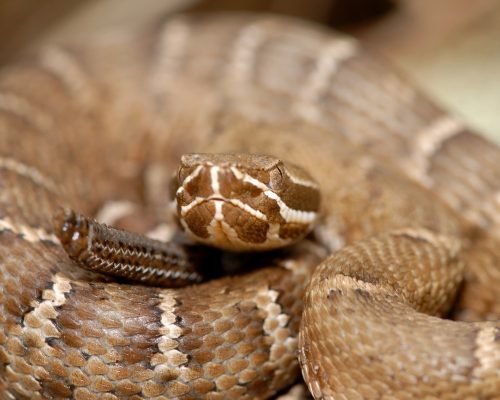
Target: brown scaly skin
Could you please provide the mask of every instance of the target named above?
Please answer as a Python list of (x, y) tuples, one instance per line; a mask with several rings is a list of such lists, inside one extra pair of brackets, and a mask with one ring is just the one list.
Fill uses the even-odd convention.
[[(0, 75), (0, 390), (5, 399), (98, 398), (106, 399), (163, 398), (268, 398), (297, 379), (297, 340), (304, 290), (313, 268), (326, 257), (325, 247), (331, 250), (393, 229), (422, 228), (461, 240), (464, 250), (466, 280), (455, 309), (457, 318), (497, 320), (500, 314), (498, 269), (500, 224), (496, 196), (500, 186), (499, 149), (435, 106), (396, 72), (346, 37), (303, 24), (268, 16), (178, 16), (144, 34), (116, 36), (74, 47), (52, 47), (21, 63), (3, 70)], [(270, 153), (304, 167), (321, 186), (323, 219), (314, 235), (318, 243), (302, 243), (278, 263), (282, 268), (260, 270), (241, 277), (227, 278), (186, 289), (164, 289), (119, 283), (76, 267), (53, 234), (52, 217), (60, 204), (91, 215), (106, 201), (123, 198), (142, 204), (167, 223), (167, 182), (181, 153), (202, 151)], [(478, 369), (483, 375), (467, 375), (475, 398), (494, 398), (489, 391), (499, 387), (497, 337), (493, 328), (462, 331), (471, 348), (480, 343), (472, 359), (493, 370)], [(318, 389), (326, 394), (352, 383), (357, 371), (341, 370), (336, 384)], [(372, 381), (349, 395), (379, 393), (377, 383)], [(442, 397), (459, 398), (446, 380), (439, 384)], [(393, 363), (406, 362), (413, 363), (413, 355), (397, 353)], [(383, 334), (389, 344), (395, 329), (393, 323)], [(345, 248), (355, 256), (357, 248)]]
[[(306, 294), (299, 344), (301, 365), (305, 380), (314, 397), (328, 399), (348, 397), (355, 391), (365, 398), (380, 398), (384, 396), (395, 398), (498, 398), (499, 391), (500, 345), (500, 322), (466, 323), (435, 318), (447, 312), (461, 280), (464, 266), (458, 255), (458, 243), (447, 237), (439, 237), (427, 231), (410, 230), (391, 233), (370, 238), (343, 249), (324, 261), (316, 270)], [(430, 279), (422, 279), (418, 286), (414, 283), (417, 276), (427, 274)], [(342, 375), (351, 370), (350, 379), (341, 379)], [(326, 331), (339, 333), (324, 337)]]

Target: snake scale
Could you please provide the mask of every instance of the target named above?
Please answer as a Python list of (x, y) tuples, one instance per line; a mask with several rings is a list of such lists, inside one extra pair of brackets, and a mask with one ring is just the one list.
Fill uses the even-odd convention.
[[(391, 67), (349, 37), (300, 22), (277, 17), (248, 15), (177, 15), (145, 32), (102, 35), (83, 44), (50, 46), (0, 72), (0, 396), (4, 399), (193, 399), (273, 398), (296, 381), (301, 371), (311, 394), (317, 399), (406, 398), (500, 399), (500, 268), (500, 149), (469, 129), (461, 120), (443, 111)], [(62, 205), (121, 227), (167, 239), (176, 235), (169, 209), (169, 181), (181, 154), (197, 152), (264, 153), (295, 163), (310, 173), (321, 189), (320, 220), (312, 234), (295, 245), (276, 253), (256, 255), (260, 268), (184, 288), (164, 288), (131, 283), (79, 268), (68, 256), (54, 232), (53, 216)], [(229, 254), (225, 264), (240, 263), (239, 258)]]

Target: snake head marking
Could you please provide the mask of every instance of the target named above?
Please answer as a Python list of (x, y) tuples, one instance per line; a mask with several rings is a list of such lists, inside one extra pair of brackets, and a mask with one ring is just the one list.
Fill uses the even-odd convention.
[(295, 242), (305, 236), (312, 228), (316, 220), (319, 207), (319, 189), (317, 184), (306, 171), (297, 166), (286, 163), (273, 156), (252, 154), (228, 153), (230, 154), (189, 154), (182, 156), (174, 187), (177, 215), (182, 227), (193, 239), (209, 245), (233, 251), (245, 251), (266, 250), (285, 246)]

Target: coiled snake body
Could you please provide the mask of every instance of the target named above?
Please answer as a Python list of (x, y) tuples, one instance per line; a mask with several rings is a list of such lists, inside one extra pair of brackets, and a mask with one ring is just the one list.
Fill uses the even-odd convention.
[[(498, 398), (500, 391), (499, 263), (500, 193), (499, 149), (467, 129), (461, 121), (442, 111), (389, 67), (364, 50), (350, 38), (280, 18), (245, 16), (178, 16), (142, 35), (106, 36), (83, 46), (54, 46), (0, 73), (0, 391), (4, 399), (269, 398), (294, 382), (299, 374), (299, 362), (308, 387), (315, 398)], [(125, 283), (78, 267), (70, 260), (54, 232), (53, 216), (61, 204), (144, 233), (161, 222), (157, 235), (169, 236), (168, 181), (181, 154), (195, 151), (223, 153), (262, 153), (289, 160), (308, 171), (321, 188), (320, 221), (311, 236), (284, 251), (256, 257), (262, 268), (178, 290)], [(435, 318), (448, 312), (453, 302), (452, 321)], [(133, 253), (122, 248), (117, 254), (126, 260)], [(303, 303), (304, 290), (318, 264)], [(124, 217), (123, 208), (133, 212)]]

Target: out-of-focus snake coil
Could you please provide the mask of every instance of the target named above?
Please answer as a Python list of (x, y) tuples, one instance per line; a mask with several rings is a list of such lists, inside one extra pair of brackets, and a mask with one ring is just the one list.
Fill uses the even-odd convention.
[[(461, 120), (443, 111), (391, 67), (367, 51), (354, 39), (297, 21), (267, 16), (239, 15), (179, 15), (142, 33), (130, 32), (102, 36), (82, 44), (51, 46), (0, 71), (0, 399), (195, 399), (272, 398), (297, 380), (301, 370), (310, 391), (318, 399), (402, 398), (500, 399), (500, 266), (500, 149), (466, 127)], [(61, 204), (91, 215), (122, 203), (140, 205), (164, 227), (170, 226), (168, 181), (181, 154), (200, 151), (262, 153), (289, 160), (305, 169), (319, 183), (322, 196), (320, 222), (311, 236), (291, 248), (271, 267), (266, 264), (251, 272), (178, 289), (124, 283), (77, 267), (67, 256), (53, 231), (52, 216)]]

